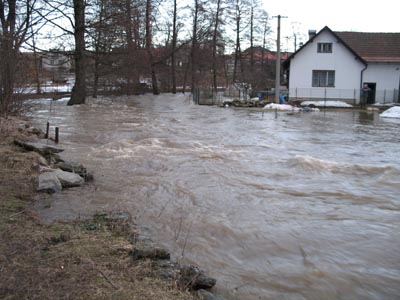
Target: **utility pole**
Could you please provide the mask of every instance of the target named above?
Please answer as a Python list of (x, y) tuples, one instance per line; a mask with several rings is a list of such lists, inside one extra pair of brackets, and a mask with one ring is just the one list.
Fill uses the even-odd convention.
[(278, 15), (273, 17), (278, 19), (277, 32), (277, 43), (276, 62), (276, 71), (275, 90), (275, 103), (278, 103), (279, 105), (280, 81), (280, 68), (281, 64), (280, 57), (280, 24), (281, 18), (288, 18), (285, 16)]

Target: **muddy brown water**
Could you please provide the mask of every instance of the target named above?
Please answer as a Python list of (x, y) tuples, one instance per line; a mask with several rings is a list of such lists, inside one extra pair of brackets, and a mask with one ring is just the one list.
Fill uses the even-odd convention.
[(67, 107), (65, 101), (34, 100), (35, 108), (31, 115), (36, 125), (44, 129), (47, 120), (60, 128), (61, 146), (65, 148), (64, 158), (81, 162), (95, 174), (95, 182), (82, 188), (66, 190), (51, 197), (51, 203), (37, 205), (41, 216), (49, 222), (87, 216), (97, 211), (124, 210), (131, 212), (143, 227), (143, 232), (170, 250), (175, 258), (198, 265), (219, 280), (214, 291), (230, 299), (252, 300), (257, 299), (400, 299), (400, 121), (380, 119), (378, 114), (346, 110), (290, 114), (282, 112), (262, 115), (258, 110), (235, 109), (192, 105), (186, 96), (161, 95), (156, 97), (150, 96), (123, 97), (94, 102), (87, 105)]

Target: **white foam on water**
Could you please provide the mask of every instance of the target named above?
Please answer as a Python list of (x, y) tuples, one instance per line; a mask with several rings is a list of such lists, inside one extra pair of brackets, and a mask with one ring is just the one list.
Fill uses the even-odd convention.
[(338, 162), (317, 158), (310, 156), (301, 156), (299, 155), (287, 161), (288, 166), (310, 171), (321, 172), (341, 173), (346, 174), (362, 174), (369, 175), (384, 174), (390, 172), (399, 174), (400, 170), (394, 166), (390, 165), (384, 165), (358, 164), (354, 164), (342, 162)]

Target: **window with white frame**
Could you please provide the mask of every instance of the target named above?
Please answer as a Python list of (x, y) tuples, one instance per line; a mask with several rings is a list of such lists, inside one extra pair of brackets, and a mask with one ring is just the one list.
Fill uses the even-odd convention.
[(331, 70), (313, 70), (312, 73), (312, 86), (315, 87), (334, 87), (335, 85), (335, 71)]
[(332, 53), (332, 43), (318, 43), (317, 46), (317, 52), (320, 53)]

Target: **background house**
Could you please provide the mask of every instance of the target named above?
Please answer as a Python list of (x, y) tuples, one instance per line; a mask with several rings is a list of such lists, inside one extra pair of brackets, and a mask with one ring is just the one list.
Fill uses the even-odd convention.
[(47, 77), (55, 83), (64, 83), (71, 75), (71, 70), (73, 67), (73, 57), (72, 53), (67, 52), (63, 51), (55, 51), (51, 50), (47, 52), (40, 53), (40, 69), (42, 72), (43, 76)]
[[(326, 26), (320, 32), (310, 31), (310, 40), (284, 62), (284, 68), (288, 75), (289, 99), (336, 100), (342, 100), (352, 104), (360, 104), (364, 100), (369, 104), (378, 103), (399, 102), (400, 70), (400, 33), (373, 33), (351, 32), (334, 32)], [(367, 83), (371, 90), (368, 94), (368, 99), (363, 98), (362, 87)]]

